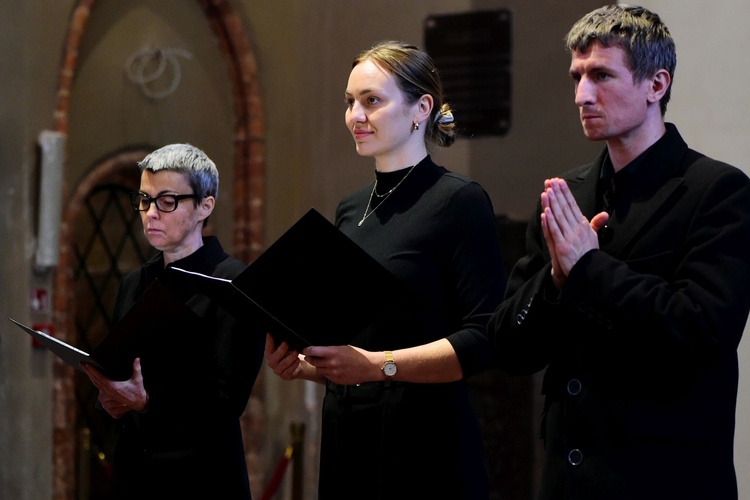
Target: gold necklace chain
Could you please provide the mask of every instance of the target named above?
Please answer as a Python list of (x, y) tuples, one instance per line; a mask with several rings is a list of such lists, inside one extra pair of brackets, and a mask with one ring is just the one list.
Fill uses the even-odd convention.
[[(358, 224), (358, 227), (362, 225), (366, 219), (376, 211), (405, 180), (416, 166), (417, 165), (413, 165), (404, 177), (391, 189), (386, 193), (382, 195), (377, 195), (376, 191), (377, 185), (377, 177), (372, 190), (365, 210), (362, 218)], [(373, 197), (373, 194), (383, 198), (368, 214), (368, 211), (370, 208)]]
[[(383, 194), (379, 194), (376, 189), (373, 192), (375, 197), (380, 198), (378, 199), (386, 197), (392, 193), (398, 186), (398, 183), (397, 185), (390, 189), (390, 190)], [(376, 183), (377, 185), (377, 180)]]

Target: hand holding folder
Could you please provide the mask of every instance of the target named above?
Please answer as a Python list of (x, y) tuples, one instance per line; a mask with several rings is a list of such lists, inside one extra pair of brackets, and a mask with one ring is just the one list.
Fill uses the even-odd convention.
[(380, 316), (394, 311), (406, 302), (407, 292), (402, 282), (313, 208), (312, 208), (232, 281), (171, 267), (172, 272), (183, 273), (183, 277), (239, 320), (251, 325), (264, 325), (278, 341), (286, 341), (297, 351), (309, 345), (346, 345)]
[[(38, 341), (46, 348), (68, 364), (82, 371), (80, 364), (85, 363), (93, 365), (113, 380), (126, 380), (131, 377), (133, 360), (156, 346), (160, 346), (160, 352), (168, 352), (181, 353), (190, 348), (191, 339), (174, 338), (169, 332), (179, 331), (182, 326), (193, 324), (200, 319), (161, 282), (157, 279), (147, 289), (136, 303), (113, 328), (111, 332), (98, 344), (92, 352), (88, 353), (43, 332), (35, 330), (11, 318), (10, 320)], [(164, 364), (176, 364), (173, 359), (163, 359)]]

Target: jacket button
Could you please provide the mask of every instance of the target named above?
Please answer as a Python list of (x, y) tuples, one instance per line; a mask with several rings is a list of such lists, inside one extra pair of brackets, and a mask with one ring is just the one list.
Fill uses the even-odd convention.
[(576, 466), (582, 463), (583, 459), (583, 453), (578, 449), (572, 449), (568, 454), (568, 461), (571, 465)]
[(522, 324), (526, 317), (527, 310), (522, 310), (522, 312), (517, 315), (517, 324), (520, 325)]
[(581, 382), (577, 379), (573, 378), (574, 379), (569, 380), (567, 384), (567, 393), (573, 396), (577, 396), (581, 392), (582, 386)]

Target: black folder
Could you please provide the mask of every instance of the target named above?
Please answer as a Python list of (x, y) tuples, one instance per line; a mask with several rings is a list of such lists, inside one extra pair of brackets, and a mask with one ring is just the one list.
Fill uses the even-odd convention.
[(218, 278), (173, 267), (169, 269), (184, 274), (194, 286), (240, 320), (252, 325), (263, 325), (278, 341), (285, 340), (297, 351), (309, 345), (346, 345), (380, 317), (393, 313), (407, 302), (407, 290), (401, 281), (317, 211), (310, 209), (233, 280)]
[(77, 369), (82, 370), (80, 363), (88, 363), (98, 368), (113, 380), (128, 380), (132, 375), (132, 366), (134, 359), (149, 351), (174, 352), (168, 359), (161, 360), (167, 365), (174, 365), (190, 348), (190, 344), (194, 339), (178, 337), (179, 333), (201, 320), (192, 310), (157, 279), (146, 290), (134, 305), (92, 351), (88, 353), (43, 332), (35, 330), (13, 319), (8, 318), (65, 362)]
[(80, 363), (88, 363), (95, 366), (101, 370), (105, 369), (91, 355), (39, 330), (36, 330), (17, 321), (12, 318), (8, 319), (25, 331), (35, 339), (43, 346), (55, 354), (66, 363), (80, 370)]

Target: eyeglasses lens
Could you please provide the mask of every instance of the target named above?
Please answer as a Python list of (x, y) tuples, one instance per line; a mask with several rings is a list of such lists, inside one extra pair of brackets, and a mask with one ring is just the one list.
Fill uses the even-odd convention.
[(177, 197), (174, 195), (162, 195), (152, 198), (149, 196), (142, 193), (133, 193), (131, 196), (131, 204), (137, 211), (148, 211), (152, 202), (156, 204), (157, 209), (162, 212), (171, 212), (176, 210), (178, 203)]

